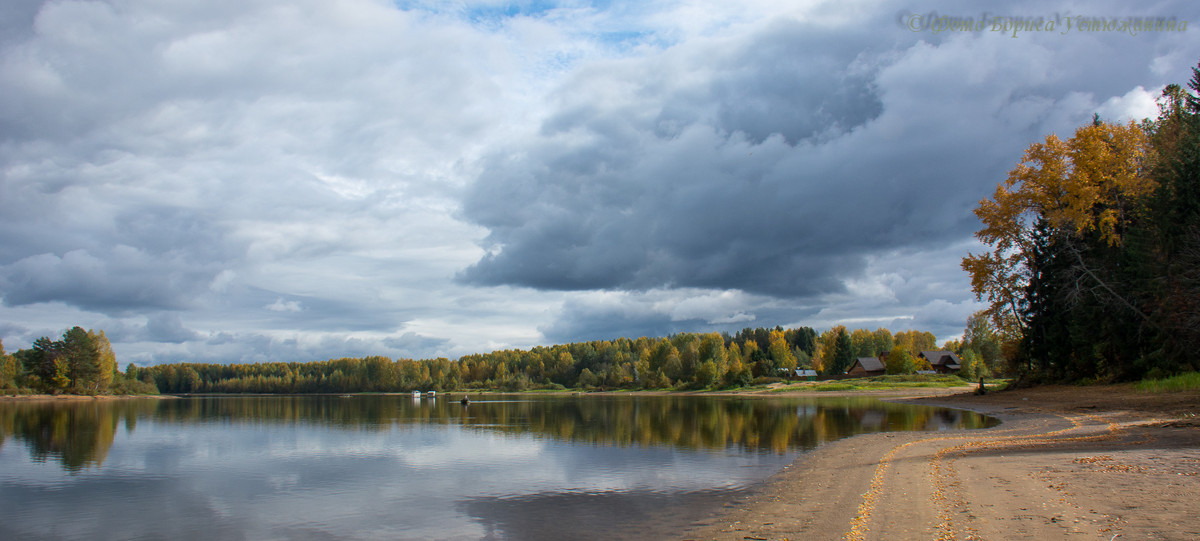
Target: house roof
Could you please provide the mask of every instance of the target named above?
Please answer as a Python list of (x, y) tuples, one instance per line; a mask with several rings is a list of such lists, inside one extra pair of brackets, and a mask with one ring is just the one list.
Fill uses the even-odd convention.
[(860, 357), (856, 359), (856, 364), (860, 365), (864, 370), (869, 372), (874, 371), (881, 371), (885, 370), (883, 363), (876, 357)]
[(949, 368), (957, 368), (961, 366), (961, 361), (953, 351), (923, 351), (918, 355), (928, 360), (934, 366), (945, 366)]

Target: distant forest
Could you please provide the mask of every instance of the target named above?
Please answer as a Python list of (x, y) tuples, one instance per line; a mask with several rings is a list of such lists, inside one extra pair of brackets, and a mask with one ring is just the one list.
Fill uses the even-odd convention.
[[(665, 389), (736, 387), (775, 379), (799, 367), (841, 374), (857, 356), (875, 356), (894, 349), (906, 352), (898, 357), (914, 359), (917, 352), (935, 348), (933, 334), (910, 330), (893, 335), (888, 329), (848, 331), (841, 325), (820, 335), (812, 328), (783, 329), (747, 328), (733, 335), (684, 333), (668, 337), (604, 340), (467, 355), (455, 361), (444, 359), (394, 361), (385, 357), (348, 358), (306, 363), (214, 364), (171, 364), (127, 369), (127, 375), (154, 384), (162, 393), (260, 393), (391, 392), (418, 390)], [(923, 368), (915, 362), (895, 366), (897, 373)]]
[[(734, 387), (775, 380), (797, 368), (813, 369), (825, 374), (843, 374), (856, 357), (886, 354), (888, 373), (908, 373), (929, 367), (916, 357), (920, 351), (936, 349), (934, 334), (913, 330), (893, 333), (886, 329), (849, 331), (842, 325), (819, 334), (812, 328), (747, 328), (732, 335), (725, 333), (683, 333), (665, 337), (596, 341), (467, 355), (459, 359), (397, 360), (379, 356), (321, 361), (243, 364), (185, 363), (138, 367), (130, 363), (123, 374), (112, 368), (108, 380), (114, 389), (103, 389), (82, 380), (55, 380), (37, 367), (65, 362), (48, 339), (40, 339), (34, 349), (22, 350), (0, 362), (0, 388), (20, 386), (46, 392), (89, 391), (185, 393), (314, 393), (397, 392), (420, 390), (647, 389), (688, 389)], [(973, 317), (965, 335), (969, 339), (946, 344), (963, 354), (966, 375), (973, 378), (1000, 368), (999, 343), (984, 317)], [(81, 329), (66, 334), (90, 333)]]

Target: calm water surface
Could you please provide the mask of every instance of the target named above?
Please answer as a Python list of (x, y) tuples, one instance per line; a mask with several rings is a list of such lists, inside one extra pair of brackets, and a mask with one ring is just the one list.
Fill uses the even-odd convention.
[(969, 412), (885, 403), (870, 399), (760, 399), (725, 397), (487, 397), (464, 406), (450, 397), (415, 399), (409, 396), (288, 396), (121, 400), (66, 403), (0, 403), (0, 539), (595, 539), (617, 537), (663, 538), (712, 515), (794, 459), (796, 454), (827, 441), (866, 432), (984, 427), (995, 421)]

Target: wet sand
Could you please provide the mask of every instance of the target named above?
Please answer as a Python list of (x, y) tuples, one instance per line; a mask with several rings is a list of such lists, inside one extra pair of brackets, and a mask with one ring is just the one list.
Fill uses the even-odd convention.
[(804, 455), (746, 499), (733, 505), (727, 512), (681, 535), (680, 539), (749, 540), (851, 539), (855, 540), (966, 539), (1200, 539), (1200, 519), (1195, 512), (1200, 487), (1200, 392), (1149, 395), (1133, 392), (1129, 386), (1088, 387), (1046, 387), (976, 396), (959, 390), (918, 390), (919, 398), (902, 398), (913, 393), (878, 393), (893, 400), (968, 409), (999, 417), (1004, 424), (988, 430), (873, 434), (836, 441)]

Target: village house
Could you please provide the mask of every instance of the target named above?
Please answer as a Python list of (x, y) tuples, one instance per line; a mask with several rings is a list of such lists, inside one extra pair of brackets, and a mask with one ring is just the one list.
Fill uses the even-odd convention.
[(808, 369), (800, 369), (798, 368), (794, 370), (794, 377), (800, 379), (808, 381), (814, 381), (818, 378), (818, 374), (816, 370)]
[(782, 378), (783, 377), (790, 379), (797, 379), (809, 381), (815, 381), (819, 374), (814, 370), (796, 368), (798, 369), (778, 368)]
[(878, 357), (858, 357), (846, 373), (850, 375), (863, 376), (871, 376), (884, 375), (886, 371), (884, 364)]
[(950, 374), (958, 371), (961, 367), (961, 361), (953, 351), (922, 351), (918, 356), (930, 362), (934, 372), (941, 374)]

